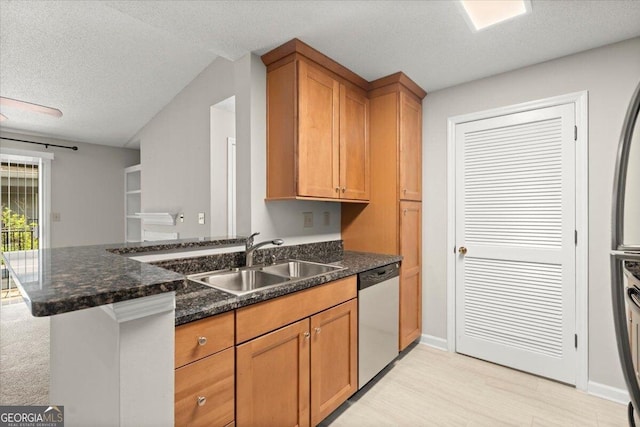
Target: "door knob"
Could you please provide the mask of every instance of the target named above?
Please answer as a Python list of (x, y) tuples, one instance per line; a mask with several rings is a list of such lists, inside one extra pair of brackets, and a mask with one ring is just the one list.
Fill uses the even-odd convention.
[(459, 254), (464, 255), (467, 253), (467, 248), (463, 246), (461, 246), (458, 250)]

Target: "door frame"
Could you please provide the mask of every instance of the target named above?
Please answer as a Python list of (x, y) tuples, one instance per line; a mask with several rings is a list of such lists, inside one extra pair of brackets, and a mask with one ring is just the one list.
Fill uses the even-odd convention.
[(577, 138), (575, 142), (576, 221), (575, 225), (578, 237), (576, 248), (576, 303), (575, 307), (576, 319), (575, 329), (578, 342), (575, 388), (587, 392), (588, 384), (588, 226), (588, 91), (581, 91), (553, 97), (461, 115), (449, 117), (447, 133), (447, 156), (448, 174), (447, 195), (448, 199), (447, 232), (447, 350), (455, 353), (456, 346), (455, 335), (455, 320), (456, 246), (455, 223), (456, 213), (455, 180), (456, 172), (455, 163), (456, 155), (455, 150), (456, 128), (458, 124), (565, 104), (575, 103), (575, 122), (577, 129)]
[(54, 154), (50, 152), (46, 152), (6, 148), (0, 148), (0, 154), (4, 159), (5, 157), (39, 164), (39, 222), (38, 226), (39, 238), (39, 247), (42, 249), (50, 248), (51, 244), (50, 213), (51, 215), (51, 162), (54, 158)]

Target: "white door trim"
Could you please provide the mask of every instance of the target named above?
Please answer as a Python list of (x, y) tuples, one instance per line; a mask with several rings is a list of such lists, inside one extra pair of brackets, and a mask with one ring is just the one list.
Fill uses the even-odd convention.
[(1, 148), (0, 154), (3, 159), (17, 159), (22, 161), (33, 162), (40, 165), (39, 172), (39, 183), (40, 187), (39, 196), (39, 247), (43, 249), (51, 247), (50, 213), (51, 215), (51, 162), (54, 158), (54, 154), (50, 152), (45, 152), (5, 148)]
[(576, 228), (578, 235), (576, 250), (576, 332), (578, 340), (576, 375), (576, 389), (586, 391), (588, 388), (588, 91), (582, 91), (564, 95), (503, 107), (462, 115), (450, 117), (448, 121), (447, 142), (448, 180), (447, 188), (448, 202), (447, 263), (447, 346), (449, 351), (454, 352), (456, 348), (455, 335), (455, 240), (455, 220), (456, 216), (455, 191), (455, 130), (457, 124), (570, 103), (575, 103), (575, 122), (578, 130), (577, 135), (575, 156), (576, 162)]

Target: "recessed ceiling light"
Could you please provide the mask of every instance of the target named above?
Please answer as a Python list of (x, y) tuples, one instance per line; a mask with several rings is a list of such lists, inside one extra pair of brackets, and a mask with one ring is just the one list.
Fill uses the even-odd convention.
[(460, 0), (463, 9), (465, 18), (473, 31), (478, 31), (493, 25), (531, 12), (531, 4), (530, 0)]
[(0, 106), (11, 107), (27, 111), (42, 113), (54, 116), (55, 117), (62, 117), (62, 112), (58, 109), (41, 105), (9, 98), (4, 97), (0, 97)]

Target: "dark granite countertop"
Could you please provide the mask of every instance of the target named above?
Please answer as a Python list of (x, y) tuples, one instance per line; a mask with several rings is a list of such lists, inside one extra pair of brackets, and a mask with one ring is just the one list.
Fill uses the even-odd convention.
[(139, 262), (120, 255), (109, 252), (115, 245), (92, 246), (44, 249), (3, 253), (3, 257), (18, 286), (25, 301), (34, 316), (48, 316), (176, 290), (184, 286), (184, 275), (151, 265)]
[(176, 326), (224, 312), (306, 289), (332, 281), (357, 274), (361, 272), (400, 261), (402, 256), (345, 251), (343, 259), (330, 264), (346, 267), (346, 269), (328, 273), (317, 277), (289, 282), (282, 285), (245, 295), (238, 296), (211, 288), (185, 279), (185, 287), (177, 291), (176, 298)]
[(184, 258), (150, 264), (131, 259), (122, 254), (156, 251), (181, 250), (186, 248), (238, 244), (234, 239), (193, 239), (187, 240), (128, 245), (102, 245), (9, 252), (2, 254), (6, 264), (21, 291), (23, 298), (34, 316), (48, 316), (172, 291), (176, 291), (176, 326), (185, 323), (308, 288), (402, 260), (400, 256), (343, 251), (342, 241), (334, 241), (265, 249), (256, 252), (255, 259), (258, 264), (273, 255), (282, 260), (287, 258), (329, 263), (346, 268), (311, 278), (292, 281), (285, 284), (246, 295), (238, 296), (207, 287), (186, 279), (187, 274), (244, 265), (244, 252), (239, 252), (200, 257)]

